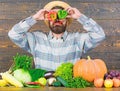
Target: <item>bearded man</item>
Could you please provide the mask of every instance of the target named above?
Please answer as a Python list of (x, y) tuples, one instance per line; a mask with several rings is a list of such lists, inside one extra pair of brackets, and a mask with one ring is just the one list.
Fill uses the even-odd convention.
[[(55, 70), (61, 63), (70, 62), (74, 63), (81, 58), (82, 54), (88, 52), (88, 50), (89, 50), (96, 47), (99, 44), (105, 39), (105, 34), (103, 30), (100, 25), (97, 24), (93, 19), (89, 18), (83, 14), (76, 8), (71, 7), (70, 5), (62, 1), (52, 1), (45, 5), (43, 9), (41, 9), (35, 14), (21, 21), (17, 24), (13, 26), (13, 27), (9, 32), (8, 34), (11, 40), (17, 45), (27, 51), (33, 55), (34, 59), (35, 68), (39, 68), (47, 70)], [(87, 31), (86, 33), (74, 32), (68, 32), (67, 30), (67, 26), (73, 21), (71, 20), (75, 20), (84, 26), (82, 27)], [(49, 28), (50, 29), (49, 33), (40, 32), (40, 31), (29, 32), (30, 28), (39, 21), (45, 21), (45, 23)]]

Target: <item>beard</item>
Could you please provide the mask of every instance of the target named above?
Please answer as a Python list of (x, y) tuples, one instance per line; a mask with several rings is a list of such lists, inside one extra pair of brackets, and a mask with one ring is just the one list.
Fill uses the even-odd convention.
[(49, 23), (49, 27), (53, 33), (57, 34), (61, 34), (61, 33), (65, 32), (66, 28), (66, 23), (64, 26), (63, 23), (58, 24), (56, 24), (60, 22), (56, 22), (51, 25)]

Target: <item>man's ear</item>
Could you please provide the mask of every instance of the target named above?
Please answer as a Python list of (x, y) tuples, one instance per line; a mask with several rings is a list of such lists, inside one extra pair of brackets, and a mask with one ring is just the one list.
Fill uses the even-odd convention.
[(73, 19), (69, 18), (65, 19), (67, 20), (67, 26), (68, 26), (72, 23)]
[(67, 19), (67, 24), (65, 25), (69, 26), (69, 23)]

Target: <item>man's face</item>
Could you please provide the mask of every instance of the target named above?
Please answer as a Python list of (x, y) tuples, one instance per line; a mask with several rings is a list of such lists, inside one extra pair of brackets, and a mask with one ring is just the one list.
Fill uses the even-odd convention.
[[(61, 33), (65, 32), (67, 24), (67, 20), (65, 19), (55, 19), (57, 20), (49, 21), (49, 27), (53, 33), (57, 34), (61, 34)], [(56, 12), (60, 9), (53, 9), (53, 11), (57, 11)]]

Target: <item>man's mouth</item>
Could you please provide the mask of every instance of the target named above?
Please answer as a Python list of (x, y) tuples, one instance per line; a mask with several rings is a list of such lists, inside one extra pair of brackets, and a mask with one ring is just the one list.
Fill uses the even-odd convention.
[(62, 22), (57, 21), (59, 22), (54, 22), (54, 24), (52, 25), (57, 26), (61, 26), (62, 24)]

